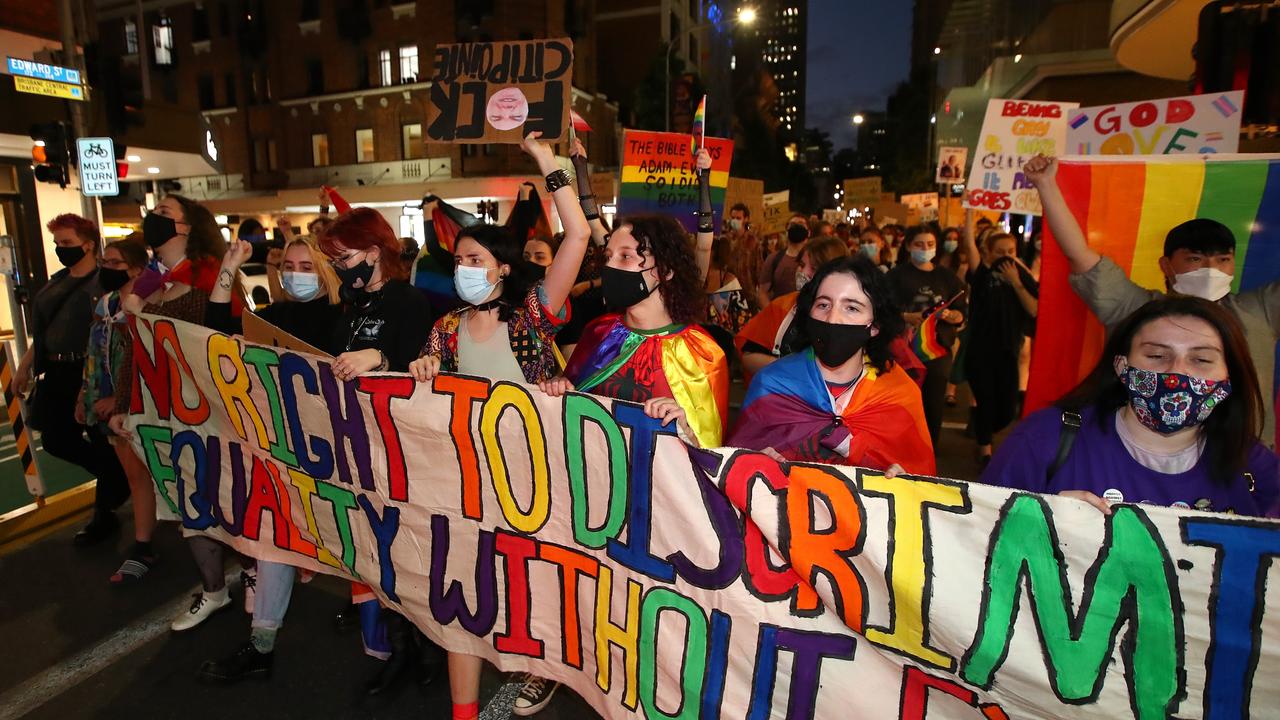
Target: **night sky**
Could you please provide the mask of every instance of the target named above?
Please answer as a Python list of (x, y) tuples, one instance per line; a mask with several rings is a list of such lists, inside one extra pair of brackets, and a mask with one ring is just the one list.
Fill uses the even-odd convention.
[(850, 118), (857, 111), (883, 111), (888, 97), (908, 74), (913, 3), (908, 0), (809, 0), (806, 125), (830, 132), (834, 148), (854, 147), (855, 135)]

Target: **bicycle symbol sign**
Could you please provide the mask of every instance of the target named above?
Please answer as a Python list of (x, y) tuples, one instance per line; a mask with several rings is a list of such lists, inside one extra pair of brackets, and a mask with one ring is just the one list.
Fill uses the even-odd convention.
[(114, 196), (119, 194), (118, 176), (113, 141), (109, 138), (78, 138), (77, 143), (79, 166), (79, 178), (82, 193), (86, 196)]

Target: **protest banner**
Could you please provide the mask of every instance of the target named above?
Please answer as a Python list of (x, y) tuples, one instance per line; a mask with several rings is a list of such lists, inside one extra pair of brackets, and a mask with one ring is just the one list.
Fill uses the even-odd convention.
[(1022, 173), (1023, 164), (1037, 154), (1053, 157), (1063, 153), (1065, 147), (1068, 111), (1079, 105), (1074, 103), (1028, 101), (992, 99), (989, 103), (970, 170), (964, 198), (964, 207), (1002, 212), (1041, 215), (1041, 205), (1039, 195)]
[(873, 206), (882, 201), (882, 177), (869, 177), (867, 178), (846, 179), (843, 184), (844, 194), (843, 202), (846, 207), (860, 211), (869, 206)]
[[(627, 129), (624, 134), (624, 153), (617, 212), (619, 216), (642, 213), (664, 213), (676, 218), (691, 233), (696, 232), (697, 223), (698, 193), (695, 158), (690, 152), (691, 136), (686, 134), (638, 131)], [(706, 147), (712, 159), (710, 183), (714, 227), (719, 228), (722, 220), (733, 150), (733, 140), (706, 137)]]
[(1238, 150), (1244, 94), (1242, 90), (1218, 94), (1198, 95), (1075, 109), (1068, 113), (1067, 152), (1083, 155), (1100, 154), (1117, 154), (1126, 155), (1232, 153)]
[[(1061, 160), (1057, 181), (1091, 248), (1118, 264), (1132, 282), (1151, 291), (1166, 291), (1166, 279), (1159, 264), (1167, 231), (1192, 218), (1212, 218), (1229, 227), (1236, 239), (1233, 292), (1263, 291), (1280, 278), (1280, 155), (1210, 155), (1129, 158), (1119, 157), (1072, 157)], [(1050, 332), (1037, 333), (1033, 348), (1026, 404), (1027, 412), (1049, 405), (1076, 384), (1095, 365), (1104, 344), (1104, 328), (1068, 284), (1069, 263), (1046, 227), (1043, 251), (1038, 328), (1051, 328)], [(1265, 305), (1265, 300), (1247, 300)]]
[(954, 183), (964, 183), (968, 151), (968, 147), (940, 147), (935, 176), (935, 182), (939, 184)]
[(340, 383), (327, 360), (255, 344), (172, 319), (131, 316), (137, 365), (129, 419), (136, 449), (149, 466), (163, 504), (176, 509), (186, 530), (200, 531), (250, 556), (369, 582), (377, 596), (446, 648), (564, 683), (607, 718), (1091, 718), (1242, 717), (1280, 703), (1280, 686), (1263, 680), (1280, 668), (1275, 622), (1279, 601), (1268, 585), (1270, 558), (1280, 553), (1280, 522), (1132, 504), (1115, 504), (1108, 516), (1081, 502), (938, 478), (887, 477), (876, 471), (802, 463), (779, 464), (763, 454), (729, 449), (693, 451), (638, 406), (574, 393), (554, 399), (522, 384), (445, 374), (421, 384), (404, 374), (379, 373)]
[(255, 343), (309, 354), (327, 358), (331, 356), (269, 322), (254, 313), (245, 311), (242, 315), (243, 335), (249, 341)]
[(746, 178), (737, 178), (731, 176), (728, 181), (724, 203), (726, 215), (736, 203), (741, 203), (747, 206), (753, 224), (759, 221), (764, 212), (763, 193), (764, 184), (762, 180)]
[(937, 192), (907, 194), (901, 195), (901, 202), (912, 211), (913, 224), (938, 220), (939, 214), (939, 196)]
[(763, 208), (760, 221), (758, 225), (758, 234), (765, 235), (784, 232), (791, 213), (789, 203), (789, 191), (782, 191), (763, 195)]
[(529, 132), (541, 131), (543, 140), (558, 141), (567, 137), (572, 87), (573, 46), (567, 37), (526, 41), (438, 44), (434, 52), (432, 77), (427, 106), (427, 136), (431, 141), (454, 143), (520, 143)]

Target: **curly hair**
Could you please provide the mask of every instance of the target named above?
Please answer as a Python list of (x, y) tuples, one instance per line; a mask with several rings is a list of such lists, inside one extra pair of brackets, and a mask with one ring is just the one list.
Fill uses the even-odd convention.
[(900, 310), (893, 298), (893, 294), (886, 276), (869, 259), (862, 255), (842, 257), (822, 265), (800, 292), (796, 304), (796, 321), (791, 324), (784, 339), (784, 345), (791, 347), (794, 352), (811, 346), (806, 323), (798, 320), (809, 317), (822, 282), (830, 275), (843, 273), (854, 276), (871, 302), (872, 325), (880, 331), (870, 338), (865, 349), (866, 356), (871, 365), (881, 372), (887, 371), (891, 363), (890, 347), (893, 341), (904, 334), (906, 326)]
[(615, 223), (615, 227), (630, 226), (640, 254), (649, 253), (654, 259), (660, 282), (658, 289), (666, 310), (674, 323), (684, 324), (699, 321), (702, 317), (705, 301), (702, 278), (696, 261), (692, 239), (678, 221), (667, 215), (649, 214), (628, 217)]
[(186, 257), (193, 261), (203, 259), (221, 260), (225, 254), (226, 244), (218, 224), (212, 213), (207, 208), (195, 201), (178, 195), (167, 196), (177, 202), (182, 208), (184, 222), (190, 226), (186, 251)]

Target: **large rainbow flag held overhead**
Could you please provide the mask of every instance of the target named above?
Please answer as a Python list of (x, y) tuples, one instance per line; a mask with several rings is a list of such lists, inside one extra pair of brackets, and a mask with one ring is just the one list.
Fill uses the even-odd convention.
[[(698, 198), (695, 157), (691, 152), (690, 135), (684, 134), (625, 130), (624, 152), (617, 212), (620, 217), (630, 214), (649, 213), (668, 214), (680, 221), (690, 233), (696, 233)], [(705, 137), (705, 145), (712, 158), (710, 182), (714, 226), (720, 227), (733, 151), (733, 140)]]
[[(1164, 291), (1166, 281), (1158, 266), (1167, 231), (1192, 218), (1212, 218), (1228, 226), (1237, 237), (1234, 291), (1248, 290), (1280, 278), (1280, 155), (1223, 155), (1219, 156), (1173, 156), (1064, 158), (1059, 162), (1058, 183), (1090, 246), (1117, 263), (1137, 285)], [(1077, 383), (1097, 362), (1105, 337), (1100, 323), (1068, 285), (1069, 264), (1046, 228), (1043, 253), (1038, 325), (1025, 408), (1027, 413), (1050, 404)]]

